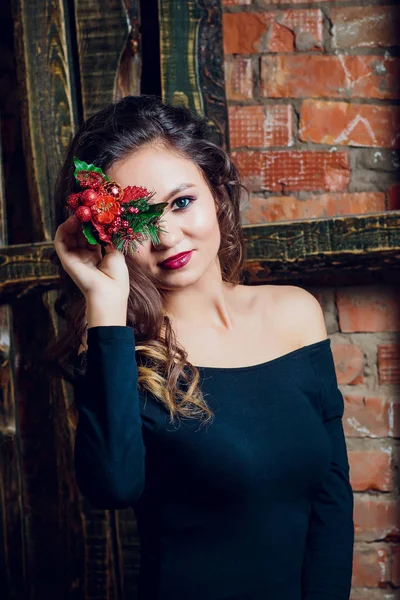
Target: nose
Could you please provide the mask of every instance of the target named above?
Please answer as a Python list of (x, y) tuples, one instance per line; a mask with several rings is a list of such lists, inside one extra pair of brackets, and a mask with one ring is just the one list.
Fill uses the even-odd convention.
[(159, 244), (152, 243), (152, 247), (156, 250), (161, 250), (167, 248), (171, 248), (178, 245), (182, 237), (182, 233), (179, 227), (173, 223), (173, 218), (169, 218), (168, 213), (164, 213), (161, 218), (159, 223), (160, 227), (163, 231), (158, 231)]

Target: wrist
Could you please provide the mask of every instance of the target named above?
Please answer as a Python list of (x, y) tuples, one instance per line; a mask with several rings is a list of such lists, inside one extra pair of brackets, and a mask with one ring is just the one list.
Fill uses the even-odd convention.
[(127, 301), (115, 302), (108, 302), (103, 300), (100, 302), (98, 298), (95, 299), (87, 298), (86, 307), (86, 314), (87, 326), (88, 328), (98, 326), (112, 326), (119, 325), (126, 326), (127, 322)]

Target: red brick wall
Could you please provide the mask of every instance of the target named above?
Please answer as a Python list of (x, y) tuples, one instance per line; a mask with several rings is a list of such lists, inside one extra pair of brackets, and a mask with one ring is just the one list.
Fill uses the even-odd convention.
[[(400, 208), (400, 47), (400, 6), (393, 2), (379, 5), (377, 0), (308, 1), (292, 0), (224, 0), (225, 73), (229, 108), (229, 123), (232, 153), (251, 193), (249, 203), (243, 206), (242, 224), (270, 221), (373, 212)], [(345, 399), (345, 425), (355, 500), (356, 541), (352, 600), (392, 600), (400, 598), (400, 514), (398, 469), (400, 426), (400, 286), (370, 285), (353, 287), (312, 289), (323, 307), (334, 355), (339, 383)]]
[(400, 590), (393, 589), (400, 586), (400, 506), (398, 496), (398, 471), (399, 457), (397, 440), (400, 436), (400, 397), (399, 393), (400, 375), (400, 286), (366, 285), (357, 287), (312, 289), (324, 309), (328, 333), (331, 338), (338, 379), (345, 401), (344, 425), (347, 441), (351, 471), (351, 480), (355, 496), (355, 532), (356, 536), (352, 600), (392, 600), (400, 598)]

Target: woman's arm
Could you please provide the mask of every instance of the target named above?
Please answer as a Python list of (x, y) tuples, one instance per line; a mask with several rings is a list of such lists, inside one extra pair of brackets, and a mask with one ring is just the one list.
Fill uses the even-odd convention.
[[(350, 596), (354, 537), (353, 514), (353, 494), (349, 479), (349, 466), (346, 446), (342, 423), (344, 408), (343, 396), (338, 388), (334, 362), (330, 345), (326, 345), (315, 350), (310, 356), (315, 375), (315, 383), (320, 391), (320, 400), (319, 413), (329, 439), (331, 448), (331, 462), (329, 471), (314, 497), (310, 518), (308, 535), (303, 566), (302, 600), (348, 600)], [(327, 333), (323, 311), (317, 299), (307, 291), (295, 286), (282, 286), (279, 306), (284, 310), (282, 321), (290, 330), (292, 335), (296, 334), (301, 341), (301, 345), (308, 345), (327, 338)]]
[(327, 345), (323, 352), (314, 353), (313, 361), (315, 370), (322, 386), (321, 401), (322, 418), (331, 446), (331, 462), (329, 471), (314, 499), (310, 519), (303, 571), (303, 600), (348, 600), (350, 596), (354, 537), (353, 514), (353, 494), (349, 478), (349, 466), (345, 439), (342, 423), (344, 407), (343, 396), (338, 388), (331, 348)]
[(145, 451), (142, 434), (142, 422), (140, 414), (138, 391), (138, 375), (135, 354), (134, 332), (132, 327), (122, 325), (90, 326), (87, 333), (86, 373), (74, 383), (74, 394), (79, 414), (79, 420), (76, 432), (74, 455), (76, 481), (81, 492), (95, 506), (101, 508), (124, 508), (133, 504), (140, 496), (144, 488), (144, 473)]

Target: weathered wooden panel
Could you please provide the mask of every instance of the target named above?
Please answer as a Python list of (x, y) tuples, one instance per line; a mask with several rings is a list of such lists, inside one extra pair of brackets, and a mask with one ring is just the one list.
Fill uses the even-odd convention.
[(119, 570), (121, 597), (127, 600), (133, 600), (137, 598), (138, 592), (138, 580), (141, 557), (139, 538), (136, 519), (133, 509), (129, 508), (130, 509), (115, 511), (115, 523), (116, 541), (118, 545), (118, 552), (115, 554), (119, 556)]
[[(120, 0), (76, 0), (74, 4), (74, 20), (76, 28), (77, 53), (80, 71), (80, 86), (82, 97), (82, 117), (86, 119), (110, 103), (130, 94), (140, 95), (141, 57), (139, 27), (139, 0), (128, 0), (124, 3)], [(120, 538), (120, 530), (135, 532), (135, 519), (132, 511), (121, 511), (117, 517), (114, 511), (92, 510), (87, 502), (83, 502), (83, 510), (86, 551), (85, 599), (92, 600), (122, 598), (135, 598), (137, 582), (137, 556), (133, 556), (124, 540)], [(48, 262), (49, 253), (41, 255), (46, 275), (50, 274), (53, 265)], [(130, 543), (138, 544), (137, 536)], [(134, 577), (128, 577), (133, 568)], [(125, 570), (121, 571), (121, 564), (125, 564)]]
[[(22, 505), (20, 464), (16, 426), (16, 414), (12, 348), (11, 311), (9, 305), (1, 305), (0, 310), (0, 565), (1, 593), (10, 600), (16, 600), (26, 596), (26, 570), (24, 544), (23, 509)], [(7, 227), (3, 167), (2, 146), (0, 138), (0, 244), (7, 244)]]
[(130, 0), (125, 3), (121, 0), (75, 0), (75, 19), (83, 112), (83, 118), (86, 119), (113, 101), (117, 100), (126, 95), (140, 93), (140, 71), (139, 0)]
[(165, 99), (173, 104), (182, 104), (207, 117), (215, 136), (215, 141), (223, 146), (228, 146), (227, 110), (223, 68), (222, 21), (221, 0), (164, 0), (159, 3), (160, 19), (161, 68), (162, 94)]
[(23, 100), (21, 104), (25, 159), (27, 167), (29, 193), (32, 215), (32, 237), (33, 241), (52, 240), (54, 232), (54, 206), (52, 201), (55, 180), (76, 123), (76, 102), (73, 96), (71, 68), (71, 58), (68, 45), (65, 6), (63, 0), (16, 0), (12, 2), (15, 33), (16, 58), (20, 96)]
[[(400, 211), (350, 216), (318, 220), (292, 221), (247, 226), (243, 226), (245, 241), (246, 259), (245, 264), (246, 276), (249, 283), (260, 283), (275, 280), (284, 280), (302, 275), (323, 274), (328, 270), (345, 269), (351, 272), (362, 270), (380, 271), (399, 266), (400, 240)], [(58, 282), (58, 271), (49, 259), (53, 253), (52, 243), (43, 243), (0, 247), (0, 293), (4, 298), (10, 294), (28, 293), (39, 287), (56, 287)]]
[[(19, 294), (12, 296), (14, 360), (17, 397), (17, 420), (16, 427), (21, 471), (22, 493), (24, 512), (24, 536), (23, 540), (26, 572), (21, 579), (27, 588), (22, 596), (33, 600), (47, 598), (82, 598), (85, 580), (85, 551), (82, 518), (77, 490), (73, 474), (72, 442), (66, 415), (66, 389), (62, 381), (53, 379), (41, 368), (36, 359), (46, 343), (56, 335), (58, 325), (54, 310), (55, 291), (40, 294), (41, 273), (30, 272)], [(31, 212), (23, 217), (31, 219), (32, 240), (47, 240), (51, 247), (55, 229), (53, 191), (55, 180), (77, 122), (76, 100), (74, 92), (72, 64), (69, 41), (70, 30), (64, 0), (33, 1), (17, 0), (13, 5), (19, 93), (24, 100), (21, 104), (21, 119)], [(29, 295), (29, 286), (37, 277), (35, 290)], [(25, 273), (29, 272), (31, 264), (28, 258)]]
[(246, 247), (246, 282), (251, 283), (261, 283), (271, 281), (281, 281), (318, 276), (320, 279), (329, 272), (333, 277), (340, 268), (341, 274), (346, 271), (353, 273), (377, 271), (399, 267), (400, 249), (400, 211), (383, 213), (337, 217), (327, 219), (269, 223), (270, 224), (243, 227)]
[(53, 242), (38, 242), (33, 244), (26, 244), (4, 246), (0, 246), (0, 291), (2, 302), (13, 295), (25, 295), (43, 286), (47, 287), (51, 285), (55, 288), (59, 280), (58, 268), (51, 262), (51, 258), (54, 253), (54, 249)]
[(35, 600), (50, 597), (79, 598), (84, 582), (84, 557), (85, 553), (82, 520), (78, 495), (74, 478), (71, 437), (67, 420), (64, 386), (60, 380), (54, 379), (43, 369), (38, 361), (44, 342), (54, 337), (56, 324), (52, 307), (55, 299), (55, 292), (42, 293), (36, 292), (13, 301), (13, 325), (15, 356), (15, 378), (17, 389), (18, 424), (17, 429), (23, 487), (25, 539), (29, 593), (28, 597)]

